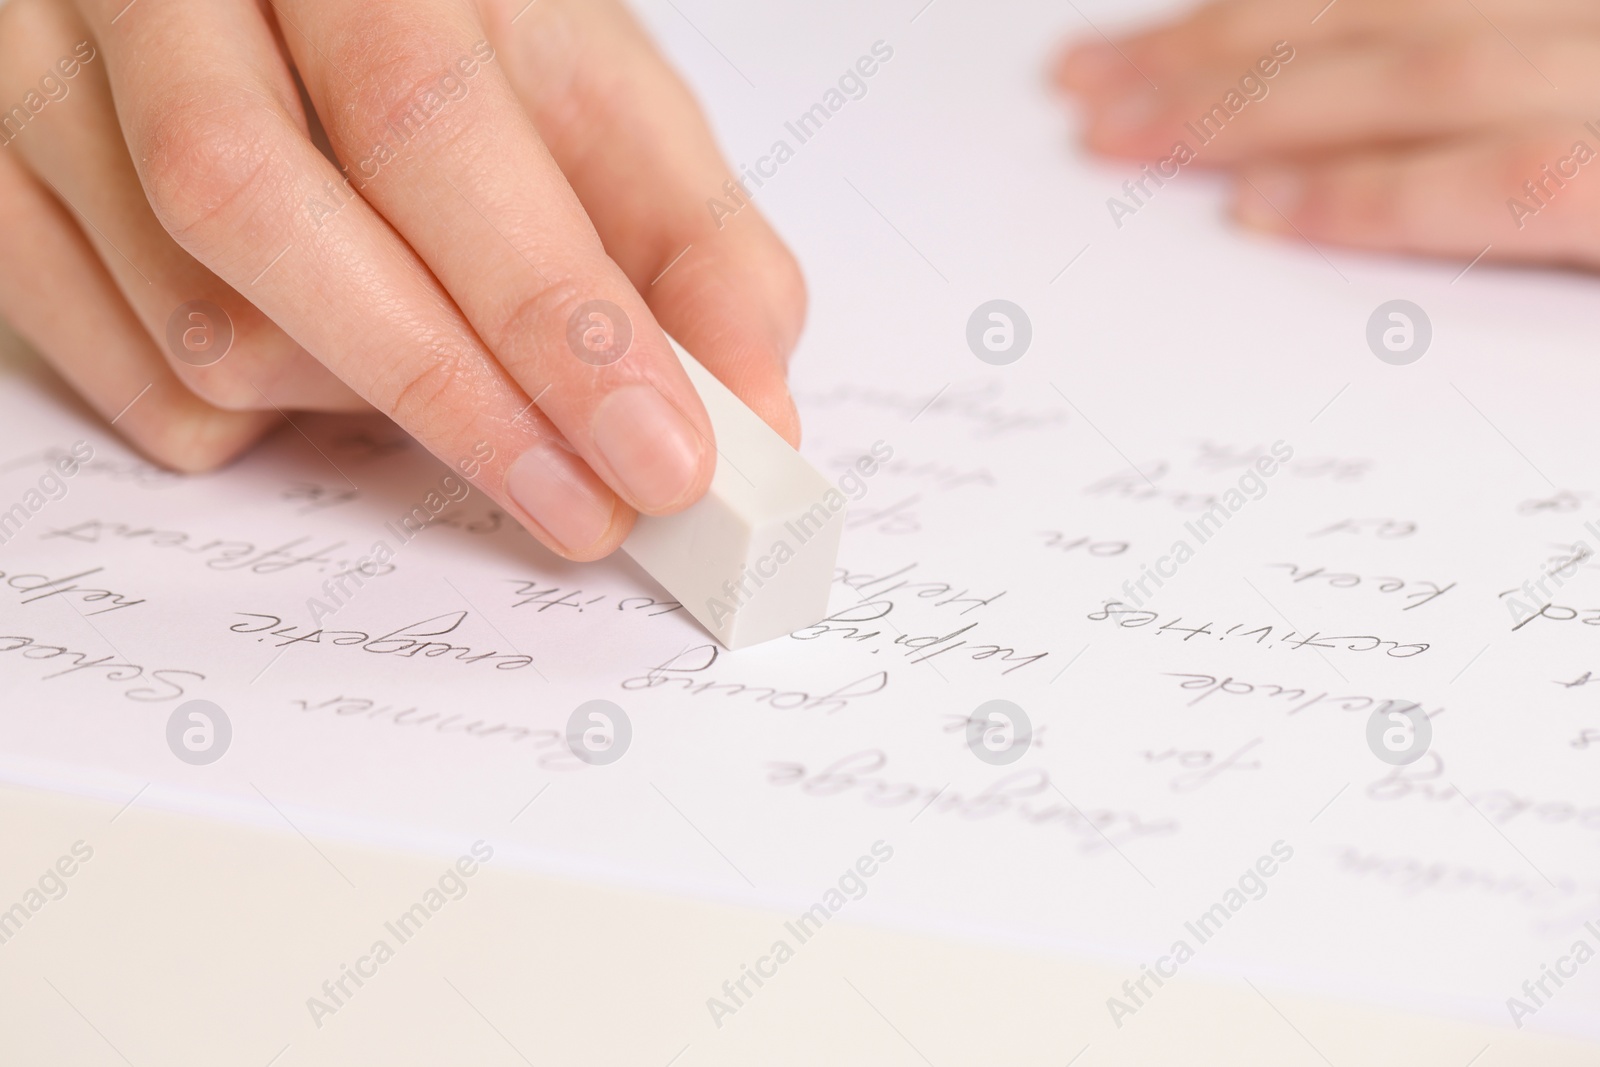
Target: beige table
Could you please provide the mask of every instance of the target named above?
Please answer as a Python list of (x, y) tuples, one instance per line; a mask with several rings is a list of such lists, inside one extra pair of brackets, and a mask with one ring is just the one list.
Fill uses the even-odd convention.
[(1159, 1064), (1516, 1067), (1600, 1063), (1600, 1048), (1501, 1030), (1307, 999), (1267, 988), (1177, 980), (1109, 1040), (1100, 1004), (1125, 974), (1111, 968), (834, 923), (815, 936), (736, 1014), (715, 1027), (704, 1002), (778, 936), (788, 916), (585, 886), (486, 867), (386, 961), (317, 1027), (306, 1001), (362, 955), (391, 921), (440, 877), (450, 859), (385, 853), (271, 832), (58, 795), (5, 788), (0, 790), (0, 907), (7, 906), (79, 840), (94, 851), (52, 899), (0, 948), (0, 1062), (9, 1065), (279, 1065), (604, 1064), (693, 1067), (712, 1064), (1053, 1065)]

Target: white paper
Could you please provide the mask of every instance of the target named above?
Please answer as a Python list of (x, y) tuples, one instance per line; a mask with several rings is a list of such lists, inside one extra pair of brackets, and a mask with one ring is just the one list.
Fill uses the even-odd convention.
[[(248, 821), (317, 839), (335, 889), (341, 838), (455, 852), (482, 836), (510, 863), (592, 879), (804, 911), (880, 840), (895, 851), (840, 915), (1113, 960), (1133, 981), (1183, 939), (1195, 951), (1179, 968), (1511, 1024), (1507, 1003), (1600, 921), (1600, 476), (1593, 327), (1600, 297), (1587, 277), (1415, 264), (1245, 238), (1219, 220), (1220, 186), (1189, 173), (1117, 229), (1105, 206), (1132, 169), (1089, 163), (1068, 147), (1071, 124), (1039, 86), (1052, 41), (1085, 28), (1075, 17), (937, 4), (918, 16), (882, 4), (848, 12), (757, 15), (648, 9), (651, 24), (709, 101), (731, 158), (752, 162), (876, 40), (895, 49), (868, 86), (755, 195), (801, 254), (812, 289), (811, 323), (792, 370), (811, 458), (832, 478), (881, 441), (894, 453), (851, 505), (829, 622), (758, 648), (727, 654), (624, 557), (586, 566), (555, 560), (474, 492), (409, 541), (395, 527), (449, 472), (386, 424), (304, 417), (225, 473), (181, 479), (139, 461), (42, 371), (16, 364), (0, 398), (0, 511), (23, 499), (54, 457), (83, 440), (96, 456), (0, 550), (0, 775), (9, 780)], [(996, 296), (1021, 304), (1033, 323), (1032, 349), (1010, 367), (979, 363), (965, 343), (966, 316)], [(1367, 316), (1395, 297), (1426, 308), (1435, 340), (1420, 363), (1386, 366), (1365, 345)], [(609, 766), (586, 766), (565, 747), (568, 716), (596, 698), (616, 702), (632, 722), (631, 748)], [(990, 767), (966, 747), (966, 719), (996, 698), (1024, 708), (1037, 738), (1018, 763)], [(1367, 719), (1385, 701), (1416, 701), (1432, 718), (1430, 754), (1396, 769), (1368, 750)], [(191, 767), (168, 750), (167, 718), (191, 698), (224, 708), (234, 735), (221, 761)], [(1588, 963), (1523, 1021), (1541, 1028), (1600, 1035), (1600, 963)], [(1280, 442), (1291, 457), (1202, 545), (1185, 526)], [(1292, 853), (1203, 945), (1188, 928), (1281, 841)], [(1197, 550), (1147, 604), (1154, 620), (1106, 606), (1183, 537)], [(308, 602), (384, 539), (393, 571), (367, 578), (315, 631)], [(1562, 583), (1521, 598), (1546, 611), (1519, 628), (1503, 594), (1554, 570)], [(1117, 1029), (1106, 1001), (1062, 1005)], [(709, 48), (702, 31), (750, 71), (754, 91)]]

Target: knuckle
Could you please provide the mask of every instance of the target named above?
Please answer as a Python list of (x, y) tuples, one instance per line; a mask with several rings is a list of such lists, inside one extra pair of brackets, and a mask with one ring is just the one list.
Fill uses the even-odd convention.
[(362, 171), (380, 167), (409, 147), (426, 131), (429, 145), (436, 148), (460, 135), (467, 127), (468, 115), (456, 106), (471, 94), (476, 72), (485, 60), (481, 46), (445, 42), (437, 31), (416, 25), (413, 20), (396, 17), (385, 4), (349, 17), (340, 26), (330, 53), (333, 68), (360, 72), (354, 82), (340, 78), (329, 84), (340, 105), (332, 109), (328, 130), (335, 143), (362, 158)]
[(579, 286), (568, 279), (542, 285), (531, 293), (518, 297), (493, 318), (490, 331), (485, 337), (494, 351), (505, 358), (525, 347), (526, 339), (535, 338), (535, 351), (562, 343), (568, 317), (586, 298)]
[(1518, 233), (1531, 224), (1532, 217), (1549, 214), (1545, 237), (1552, 239), (1551, 229), (1560, 229), (1562, 238), (1591, 247), (1600, 226), (1595, 220), (1600, 217), (1600, 191), (1582, 177), (1596, 160), (1596, 151), (1587, 140), (1552, 132), (1512, 143), (1497, 153), (1488, 179), (1495, 184)]
[(1522, 141), (1506, 147), (1501, 157), (1498, 178), (1503, 194), (1507, 197), (1527, 197), (1525, 183), (1534, 182), (1536, 188), (1541, 181), (1549, 181), (1545, 170), (1564, 156), (1567, 145), (1547, 138)]
[(192, 363), (187, 361), (182, 338), (174, 339), (170, 332), (166, 338), (168, 364), (190, 392), (216, 408), (232, 412), (273, 410), (269, 394), (275, 392), (304, 350), (251, 305), (231, 293), (222, 299), (226, 306), (214, 308), (222, 321), (212, 339), (219, 340), (225, 334), (227, 349), (215, 363)]
[(475, 411), (473, 398), (463, 393), (466, 377), (460, 371), (460, 358), (436, 350), (397, 367), (378, 382), (373, 403), (414, 436), (424, 441), (450, 438), (452, 422), (471, 418)]
[(142, 420), (128, 430), (129, 438), (151, 458), (164, 467), (185, 473), (204, 473), (225, 466), (259, 439), (271, 425), (264, 417), (248, 418), (231, 412), (195, 410), (167, 411), (162, 418)]
[(249, 197), (258, 195), (275, 158), (274, 147), (279, 121), (260, 101), (222, 101), (190, 94), (160, 103), (138, 133), (136, 151), (151, 206), (164, 228), (183, 246), (204, 245), (219, 227), (232, 231), (247, 210)]

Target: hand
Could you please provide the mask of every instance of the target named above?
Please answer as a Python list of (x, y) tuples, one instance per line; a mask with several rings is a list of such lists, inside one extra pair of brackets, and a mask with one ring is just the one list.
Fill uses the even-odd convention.
[[(799, 435), (784, 368), (804, 318), (804, 286), (791, 255), (751, 206), (719, 220), (707, 207), (730, 176), (691, 97), (616, 0), (9, 0), (0, 22), (0, 311), (116, 428), (157, 461), (192, 471), (224, 463), (293, 411), (377, 408), (488, 494), (550, 548), (574, 560), (602, 557), (622, 542), (638, 512), (679, 511), (705, 492), (717, 457), (706, 413), (664, 338), (668, 330), (791, 442)], [(231, 331), (231, 345), (219, 362), (203, 365)]]
[(1234, 212), (1247, 225), (1298, 239), (1469, 260), (1490, 246), (1486, 258), (1600, 267), (1600, 6), (1581, 0), (1337, 0), (1326, 8), (1296, 0), (1217, 0), (1176, 21), (1108, 43), (1096, 37), (1069, 50), (1055, 72), (1059, 83), (1084, 101), (1089, 146), (1105, 155), (1144, 160), (1168, 159), (1179, 139), (1195, 150), (1193, 165), (1225, 168), (1238, 176)]

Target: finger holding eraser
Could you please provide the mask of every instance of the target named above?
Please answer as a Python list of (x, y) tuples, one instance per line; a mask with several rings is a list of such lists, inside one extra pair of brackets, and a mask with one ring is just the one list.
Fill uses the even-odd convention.
[(677, 343), (672, 344), (710, 417), (719, 457), (707, 495), (686, 510), (669, 516), (640, 516), (622, 548), (731, 651), (791, 633), (825, 618), (844, 519), (844, 498), (834, 486), (777, 433)]

